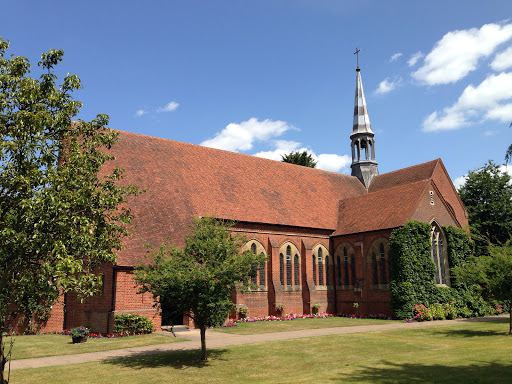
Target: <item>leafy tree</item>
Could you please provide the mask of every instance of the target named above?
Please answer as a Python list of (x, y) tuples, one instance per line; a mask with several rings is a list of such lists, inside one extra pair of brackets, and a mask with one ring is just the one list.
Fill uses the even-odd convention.
[(504, 246), (489, 245), (490, 256), (473, 257), (471, 262), (464, 266), (454, 269), (454, 273), (461, 279), (473, 283), (477, 283), (482, 287), (482, 291), (484, 298), (497, 300), (508, 304), (509, 314), (509, 334), (512, 334), (512, 242), (508, 241)]
[(101, 276), (93, 271), (103, 262), (113, 263), (121, 246), (121, 238), (127, 234), (126, 224), (130, 221), (130, 211), (124, 203), (127, 195), (137, 193), (135, 187), (123, 187), (116, 185), (123, 172), (118, 168), (100, 178), (98, 173), (106, 161), (113, 158), (104, 152), (116, 142), (116, 134), (105, 126), (108, 122), (108, 116), (100, 115), (88, 124), (82, 121), (71, 123), (72, 117), (78, 114), (81, 103), (72, 99), (71, 92), (82, 87), (77, 75), (67, 75), (60, 86), (56, 84), (55, 66), (62, 61), (63, 51), (54, 49), (42, 54), (39, 65), (44, 70), (39, 79), (29, 77), (30, 61), (23, 57), (5, 58), (9, 43), (0, 37), (0, 384), (8, 383), (4, 370), (8, 361), (4, 337), (14, 320), (25, 319), (25, 323), (44, 321), (51, 310), (51, 306), (62, 292), (74, 291), (83, 297), (94, 293), (101, 285)]
[(305, 151), (301, 152), (297, 151), (286, 155), (282, 155), (282, 162), (290, 163), (307, 167), (314, 168), (316, 167), (317, 162), (313, 159), (312, 155)]
[(488, 253), (484, 251), (489, 240), (492, 244), (503, 244), (509, 239), (512, 233), (512, 190), (511, 177), (506, 173), (501, 171), (499, 167), (490, 160), (485, 166), (474, 171), (469, 172), (466, 182), (459, 190), (459, 194), (467, 209), (469, 214), (469, 222), (472, 232), (477, 235), (476, 238), (479, 252)]
[(235, 307), (231, 299), (231, 293), (237, 288), (244, 290), (248, 288), (252, 265), (265, 259), (264, 255), (254, 255), (250, 250), (240, 254), (240, 248), (246, 239), (238, 235), (231, 235), (229, 231), (230, 225), (225, 225), (221, 222), (211, 218), (203, 218), (195, 221), (191, 228), (194, 232), (186, 238), (186, 244), (184, 248), (178, 248), (171, 243), (167, 244), (162, 244), (159, 250), (152, 254), (150, 264), (146, 266), (140, 265), (135, 272), (136, 280), (141, 286), (141, 292), (152, 292), (154, 297), (159, 298), (162, 305), (175, 308), (176, 312), (184, 314), (193, 320), (201, 335), (201, 360), (207, 360), (206, 347), (206, 328), (222, 325), (230, 310)]

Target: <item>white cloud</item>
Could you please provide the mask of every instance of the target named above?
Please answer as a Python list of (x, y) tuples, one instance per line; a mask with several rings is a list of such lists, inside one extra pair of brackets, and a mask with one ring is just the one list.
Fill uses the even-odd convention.
[(400, 52), (393, 54), (390, 59), (390, 62), (393, 62), (402, 56), (402, 53)]
[(487, 112), (485, 116), (487, 119), (491, 119), (500, 120), (501, 122), (508, 123), (512, 120), (512, 103), (507, 103), (509, 104), (495, 106)]
[(455, 187), (457, 190), (464, 185), (467, 179), (467, 175), (463, 175), (463, 176), (458, 177), (453, 180), (453, 183)]
[(179, 106), (180, 104), (174, 101), (171, 101), (165, 106), (157, 109), (157, 112), (170, 112), (176, 110)]
[(335, 154), (320, 154), (314, 159), (318, 161), (316, 168), (328, 171), (335, 172), (339, 172), (340, 170), (349, 166), (351, 162), (351, 158), (347, 155), (342, 155), (342, 156)]
[(374, 92), (377, 94), (384, 94), (389, 92), (393, 90), (400, 84), (402, 78), (398, 78), (394, 80), (389, 80), (389, 78), (386, 78), (386, 79), (380, 82), (378, 87), (376, 91)]
[(301, 147), (301, 143), (293, 141), (278, 140), (273, 143), (276, 148), (272, 151), (264, 151), (254, 154), (254, 156), (260, 157), (273, 160), (280, 161), (283, 155), (298, 151), (299, 152), (307, 151), (317, 163), (316, 168), (327, 171), (337, 172), (349, 166), (351, 162), (351, 158), (347, 155), (327, 154), (322, 154), (316, 155), (314, 151), (305, 147)]
[(484, 136), (488, 137), (493, 136), (496, 134), (496, 131), (490, 130), (488, 130), (484, 132)]
[(472, 122), (476, 118), (490, 119), (499, 120), (505, 122), (512, 120), (512, 103), (502, 104), (500, 103), (512, 98), (512, 73), (501, 73), (497, 75), (492, 74), (485, 79), (481, 84), (476, 87), (472, 85), (467, 86), (455, 104), (444, 109), (441, 115), (436, 112), (434, 112), (425, 119), (423, 125), (423, 131), (436, 131), (457, 129)]
[(140, 117), (146, 113), (146, 111), (142, 109), (140, 109), (136, 111), (135, 116), (136, 117)]
[(278, 136), (291, 129), (295, 129), (293, 126), (283, 121), (273, 121), (268, 119), (261, 121), (255, 118), (252, 118), (239, 124), (235, 123), (230, 123), (220, 132), (213, 138), (202, 142), (201, 145), (214, 148), (235, 151), (243, 151), (252, 149), (254, 141), (258, 140), (263, 141)]
[(424, 54), (420, 51), (419, 51), (412, 55), (411, 56), (407, 62), (407, 64), (410, 66), (408, 67), (412, 67), (417, 64), (417, 63), (420, 59), (424, 57)]
[(512, 45), (505, 50), (496, 55), (494, 59), (491, 63), (490, 65), (493, 70), (498, 71), (502, 71), (511, 67), (512, 67)]
[(491, 55), (497, 48), (501, 44), (512, 38), (512, 24), (501, 25), (497, 24), (486, 24), (479, 29), (475, 28), (464, 30), (458, 30), (450, 32), (444, 35), (442, 39), (437, 42), (431, 52), (426, 56), (424, 65), (412, 74), (414, 78), (428, 85), (446, 84), (455, 82), (463, 78), (470, 72), (476, 69), (478, 60), (484, 57)]

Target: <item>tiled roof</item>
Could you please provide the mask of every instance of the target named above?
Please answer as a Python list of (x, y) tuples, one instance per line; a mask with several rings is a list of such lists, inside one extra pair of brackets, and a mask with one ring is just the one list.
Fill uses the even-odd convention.
[(404, 225), (411, 217), (414, 211), (417, 207), (420, 199), (426, 187), (431, 184), (429, 180), (421, 180), (412, 183), (408, 183), (391, 188), (383, 189), (376, 192), (340, 201), (339, 212), (339, 220), (337, 229), (333, 236), (351, 234), (384, 229), (395, 228)]
[(435, 168), (441, 162), (440, 158), (435, 160), (424, 163), (401, 169), (376, 176), (370, 185), (368, 192), (375, 192), (384, 189), (391, 188), (408, 183), (412, 183), (418, 181), (432, 178)]
[(178, 244), (183, 241), (192, 216), (211, 216), (233, 220), (335, 230), (338, 216), (337, 207), (340, 199), (366, 194), (366, 190), (356, 177), (314, 169), (276, 161), (169, 140), (119, 131), (119, 142), (110, 150), (116, 157), (115, 164), (125, 169), (124, 181), (147, 191), (133, 200), (130, 205), (135, 218), (133, 236), (124, 241), (127, 249), (119, 253), (118, 265), (134, 265), (143, 253), (142, 240), (154, 245), (160, 244), (168, 236)]

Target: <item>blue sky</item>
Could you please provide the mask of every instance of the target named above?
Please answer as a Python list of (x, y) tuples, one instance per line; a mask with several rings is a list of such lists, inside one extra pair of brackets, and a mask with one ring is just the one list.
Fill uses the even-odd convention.
[(0, 5), (0, 35), (11, 41), (10, 53), (28, 57), (33, 63), (33, 75), (39, 75), (36, 64), (41, 53), (53, 48), (65, 50), (64, 62), (58, 68), (58, 74), (77, 73), (85, 87), (74, 96), (85, 104), (79, 117), (89, 121), (98, 113), (109, 114), (111, 128), (278, 159), (282, 153), (305, 148), (316, 155), (322, 169), (350, 174), (350, 135), (352, 127), (356, 64), (355, 49), (360, 48), (359, 61), (372, 128), (375, 133), (376, 155), (381, 173), (441, 157), (452, 179), (457, 180), (466, 172), (484, 165), (488, 159), (503, 163), (505, 150), (512, 141), (512, 1), (356, 1), (313, 0), (233, 1), (68, 1), (4, 0)]

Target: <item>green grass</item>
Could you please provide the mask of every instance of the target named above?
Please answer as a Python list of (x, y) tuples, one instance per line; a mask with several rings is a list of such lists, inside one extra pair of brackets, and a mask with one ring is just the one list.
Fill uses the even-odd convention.
[(216, 349), (209, 350), (210, 361), (203, 363), (199, 362), (199, 351), (174, 352), (163, 355), (155, 355), (60, 367), (20, 370), (11, 372), (11, 384), (24, 383), (124, 383), (216, 383), (289, 383), (293, 382), (306, 383), (334, 382), (355, 383), (510, 383), (512, 376), (512, 336), (505, 335), (508, 330), (507, 318), (496, 321), (455, 323), (448, 325), (379, 331), (305, 338)]
[[(71, 336), (57, 335), (36, 335), (14, 336), (14, 346), (12, 352), (12, 360), (48, 356), (74, 354), (94, 352), (149, 345), (168, 343), (185, 340), (158, 334), (148, 334), (118, 338), (102, 338), (96, 339), (90, 337), (86, 343), (81, 343), (73, 344), (71, 340)], [(9, 337), (4, 340), (9, 344)]]
[(244, 335), (266, 333), (290, 331), (309, 329), (340, 327), (345, 327), (380, 324), (384, 324), (392, 322), (401, 322), (399, 321), (395, 321), (371, 319), (354, 319), (342, 317), (331, 317), (327, 318), (321, 318), (299, 319), (284, 321), (265, 321), (241, 323), (237, 323), (237, 327), (215, 328), (214, 331)]

